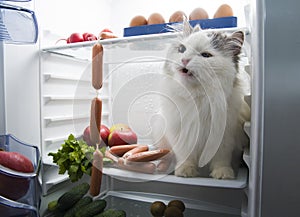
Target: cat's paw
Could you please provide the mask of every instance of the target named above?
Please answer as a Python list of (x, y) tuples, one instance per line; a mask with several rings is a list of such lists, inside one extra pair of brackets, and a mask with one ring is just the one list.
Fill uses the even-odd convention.
[(185, 177), (194, 177), (199, 176), (198, 166), (197, 166), (193, 164), (187, 163), (182, 165), (176, 169), (175, 170), (175, 174), (176, 176)]
[(223, 166), (225, 167), (220, 167), (213, 169), (211, 173), (210, 174), (211, 177), (218, 179), (234, 179), (235, 177), (233, 169), (230, 167), (229, 167)]

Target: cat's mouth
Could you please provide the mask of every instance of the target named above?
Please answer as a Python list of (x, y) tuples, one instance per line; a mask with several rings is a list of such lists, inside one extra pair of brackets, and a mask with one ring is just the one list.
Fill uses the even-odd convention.
[(179, 71), (182, 75), (187, 76), (193, 76), (193, 75), (191, 71), (184, 67), (185, 68), (180, 68)]

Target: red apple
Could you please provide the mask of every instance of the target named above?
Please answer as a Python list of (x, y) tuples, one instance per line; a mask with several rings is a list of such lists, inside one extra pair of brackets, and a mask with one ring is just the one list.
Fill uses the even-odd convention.
[(110, 129), (110, 133), (108, 139), (108, 146), (113, 147), (111, 146), (121, 145), (132, 144), (137, 143), (137, 136), (135, 132), (126, 124), (120, 123), (116, 124), (114, 124)]
[(90, 126), (87, 126), (84, 131), (83, 134), (83, 140), (89, 145), (91, 145), (90, 134)]
[(103, 141), (107, 146), (108, 144), (108, 139), (110, 132), (109, 128), (107, 126), (103, 125), (101, 125), (100, 132), (101, 137)]
[[(110, 133), (109, 128), (106, 126), (102, 124), (100, 130), (100, 134), (102, 141), (103, 142), (99, 145), (101, 146), (108, 145), (108, 137)], [(87, 144), (91, 146), (92, 145), (93, 145), (90, 139), (90, 126), (87, 126), (84, 131), (83, 135), (83, 139)], [(102, 143), (104, 142), (105, 144)]]
[(118, 124), (114, 124), (109, 130), (110, 130), (110, 134), (111, 133), (116, 130), (131, 130), (131, 129), (127, 124), (121, 123), (116, 123)]

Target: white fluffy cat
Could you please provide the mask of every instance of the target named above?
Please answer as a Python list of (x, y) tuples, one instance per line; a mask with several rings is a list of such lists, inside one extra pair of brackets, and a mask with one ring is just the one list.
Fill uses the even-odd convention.
[(176, 156), (175, 175), (184, 177), (209, 176), (219, 179), (231, 179), (235, 177), (235, 169), (239, 167), (241, 162), (241, 154), (243, 147), (248, 144), (248, 138), (243, 130), (243, 122), (249, 118), (249, 108), (243, 99), (244, 91), (239, 78), (239, 55), (241, 51), (245, 35), (240, 31), (227, 35), (219, 33), (206, 33), (198, 27), (192, 28), (188, 22), (184, 22), (181, 34), (171, 46), (167, 54), (160, 91), (161, 99), (161, 115), (164, 119), (164, 123), (158, 123), (161, 127), (153, 127), (155, 138), (161, 145), (170, 147)]

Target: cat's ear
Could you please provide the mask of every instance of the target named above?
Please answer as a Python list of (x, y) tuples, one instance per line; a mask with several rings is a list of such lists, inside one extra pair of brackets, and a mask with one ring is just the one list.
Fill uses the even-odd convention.
[(231, 51), (232, 49), (233, 55), (237, 55), (240, 54), (244, 41), (244, 33), (241, 31), (236, 31), (238, 32), (234, 32), (228, 39), (230, 41), (228, 41), (230, 48)]
[(198, 23), (193, 29), (193, 33), (196, 32), (198, 32), (202, 30), (200, 25)]
[(185, 37), (190, 36), (188, 35), (192, 34), (193, 30), (193, 28), (190, 24), (188, 19), (185, 15), (183, 18), (183, 32)]

